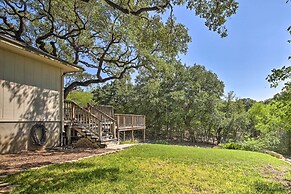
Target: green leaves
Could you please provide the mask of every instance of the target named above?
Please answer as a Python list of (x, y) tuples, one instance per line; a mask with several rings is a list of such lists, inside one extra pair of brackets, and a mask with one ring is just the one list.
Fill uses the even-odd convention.
[(133, 112), (139, 114), (145, 114), (147, 118), (147, 127), (150, 132), (148, 132), (149, 136), (157, 139), (163, 133), (163, 137), (182, 136), (187, 133), (194, 137), (194, 132), (200, 132), (208, 130), (214, 130), (215, 122), (212, 115), (216, 114), (221, 95), (222, 96), (224, 87), (223, 82), (219, 80), (215, 74), (209, 71), (203, 66), (200, 65), (186, 66), (176, 61), (171, 64), (164, 63), (162, 66), (153, 66), (153, 70), (144, 68), (140, 69), (133, 85), (130, 81), (116, 81), (98, 88), (94, 92), (94, 98), (98, 103), (105, 102), (116, 107), (119, 112)]
[(191, 40), (188, 34), (187, 28), (182, 24), (176, 22), (173, 10), (176, 6), (187, 6), (188, 9), (194, 10), (197, 15), (205, 20), (205, 25), (211, 30), (218, 32), (222, 37), (226, 36), (225, 22), (231, 15), (235, 13), (239, 4), (233, 0), (226, 0), (222, 1), (212, 0), (163, 0), (161, 1), (151, 0), (132, 1), (124, 0), (113, 1), (109, 0), (99, 1), (91, 0), (87, 1), (77, 0), (70, 1), (52, 0), (29, 0), (25, 1), (19, 0), (5, 0), (0, 3), (0, 33), (5, 34), (18, 40), (39, 48), (45, 52), (86, 68), (86, 75), (91, 74), (87, 79), (80, 80), (79, 78), (68, 80), (68, 84), (65, 92), (65, 97), (69, 91), (78, 86), (87, 86), (94, 83), (103, 83), (111, 80), (123, 78), (126, 74), (131, 72), (135, 69), (142, 67), (158, 69), (165, 64), (177, 59), (179, 54), (187, 54), (187, 45)]
[(195, 14), (204, 19), (205, 19), (205, 25), (211, 30), (215, 31), (223, 37), (227, 37), (227, 30), (225, 26), (224, 25), (226, 22), (227, 18), (236, 13), (237, 7), (238, 9), (238, 4), (237, 2), (233, 0), (222, 1), (210, 0), (212, 1), (206, 0), (199, 1), (195, 0), (191, 0), (187, 1), (187, 8), (188, 8), (195, 11)]
[[(261, 103), (255, 103), (253, 107), (249, 110), (250, 115), (254, 120), (256, 124), (256, 129), (260, 131), (259, 141), (262, 141), (266, 146), (263, 148), (279, 151), (282, 153), (290, 153), (290, 146), (284, 142), (284, 138), (288, 139), (286, 131), (290, 131), (291, 129), (290, 115), (291, 107), (291, 103), (290, 99), (286, 100), (287, 99), (279, 99), (274, 100), (269, 103), (265, 104)], [(280, 144), (280, 147), (276, 147)]]
[(88, 92), (76, 90), (74, 91), (72, 91), (69, 95), (67, 99), (70, 100), (71, 100), (77, 103), (77, 104), (83, 106), (81, 107), (86, 107), (88, 103), (93, 103), (93, 95), (92, 93), (87, 91)]
[[(266, 79), (269, 83), (270, 81), (271, 87), (277, 87), (280, 81), (288, 81), (286, 82), (285, 83), (285, 89), (290, 84), (291, 72), (291, 66), (283, 66), (282, 68), (278, 69), (272, 69), (272, 72)], [(287, 30), (291, 36), (291, 26), (289, 26)], [(291, 56), (290, 57), (289, 55), (288, 60), (291, 60)], [(291, 43), (291, 40), (288, 40), (289, 43)], [(287, 0), (286, 4), (288, 2)]]
[(272, 74), (268, 75), (267, 80), (267, 81), (271, 83), (271, 87), (277, 87), (279, 82), (280, 81), (284, 81), (291, 77), (291, 66), (283, 66), (282, 68), (278, 69), (274, 69), (272, 70)]

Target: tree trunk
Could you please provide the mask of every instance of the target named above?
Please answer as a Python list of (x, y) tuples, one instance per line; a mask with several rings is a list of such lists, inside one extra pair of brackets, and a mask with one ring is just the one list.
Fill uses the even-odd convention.
[(291, 130), (289, 130), (288, 133), (288, 152), (287, 150), (289, 157), (291, 154)]
[(222, 129), (220, 126), (217, 130), (217, 133), (216, 137), (217, 141), (217, 145), (221, 143), (221, 137), (222, 139), (221, 133)]

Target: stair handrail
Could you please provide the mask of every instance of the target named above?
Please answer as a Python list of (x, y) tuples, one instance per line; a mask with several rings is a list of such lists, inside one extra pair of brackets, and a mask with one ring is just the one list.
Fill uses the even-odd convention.
[(93, 105), (89, 103), (88, 102), (87, 107), (89, 109), (89, 113), (90, 112), (93, 114), (90, 110), (94, 109), (93, 110), (93, 111), (97, 111), (98, 112), (102, 115), (103, 115), (111, 121), (114, 122), (116, 122), (116, 120), (112, 117), (100, 110)]
[[(94, 106), (88, 103), (87, 105), (87, 109), (94, 114), (97, 112), (100, 113), (101, 117), (101, 118), (100, 118), (103, 123), (104, 120), (102, 118), (102, 115), (106, 121), (108, 120), (112, 123), (108, 124), (110, 125), (110, 133), (113, 134), (113, 138), (116, 138), (116, 130), (115, 128), (116, 124), (116, 120), (112, 117), (100, 110)], [(97, 117), (99, 116), (94, 115)], [(92, 111), (93, 109), (93, 113)]]
[[(65, 106), (64, 110), (65, 116), (64, 114), (64, 119), (66, 119), (66, 104), (70, 104), (76, 108), (77, 109), (82, 110), (80, 111), (84, 114), (81, 116), (84, 116), (86, 114), (90, 117), (88, 118), (96, 121), (95, 122), (95, 124), (97, 124), (99, 129), (99, 133), (95, 132), (90, 125), (92, 123), (94, 123), (94, 122), (90, 122), (90, 120), (89, 120), (87, 124), (89, 124), (88, 130), (95, 135), (97, 135), (100, 141), (102, 140), (102, 130), (100, 130), (101, 123), (102, 121), (97, 117), (93, 114), (91, 113), (87, 110), (79, 105), (75, 102), (71, 100), (65, 100), (64, 102), (64, 106)], [(82, 123), (82, 120), (77, 120), (79, 119), (74, 117), (74, 111), (75, 111), (72, 107), (71, 113), (72, 115), (69, 114), (69, 118), (66, 120), (69, 120), (71, 122), (75, 122), (75, 120), (76, 118), (78, 123)]]
[(83, 111), (84, 112), (88, 114), (95, 119), (99, 120), (97, 121), (102, 121), (92, 113), (79, 105), (75, 102), (71, 100), (65, 100), (64, 103), (66, 104), (67, 103), (71, 103), (72, 104)]
[[(100, 141), (102, 140), (102, 130), (100, 130), (101, 122), (101, 120), (93, 114), (91, 113), (87, 110), (79, 105), (75, 102), (71, 100), (65, 100), (64, 103), (64, 107), (65, 105), (64, 111), (65, 115), (64, 116), (64, 120), (66, 120), (66, 109), (66, 105), (71, 104), (69, 105), (73, 106), (71, 112), (69, 112), (69, 118), (67, 118), (68, 121), (72, 122), (71, 124), (75, 122), (76, 119), (78, 123), (84, 124), (84, 121), (74, 117), (75, 111), (79, 109), (82, 114), (82, 116), (85, 116), (85, 120), (88, 119), (85, 123), (89, 125), (88, 130), (95, 135), (97, 135)], [(89, 126), (93, 123), (96, 123), (94, 124), (98, 125), (99, 131), (99, 133), (98, 133), (92, 129), (92, 126)], [(88, 118), (86, 118), (86, 115), (88, 115)], [(92, 121), (89, 120), (92, 119)], [(82, 119), (84, 119), (83, 117)]]

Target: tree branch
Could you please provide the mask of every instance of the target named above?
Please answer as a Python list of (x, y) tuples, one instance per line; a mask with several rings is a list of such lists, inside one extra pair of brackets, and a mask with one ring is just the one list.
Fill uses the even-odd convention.
[[(22, 35), (24, 31), (25, 27), (25, 20), (28, 19), (27, 16), (27, 6), (25, 1), (21, 1), (21, 5), (17, 5), (17, 3), (12, 3), (15, 5), (11, 5), (13, 4), (7, 0), (4, 0), (5, 4), (10, 8), (12, 12), (10, 12), (6, 9), (3, 9), (5, 13), (11, 16), (15, 17), (19, 20), (18, 29), (14, 27), (13, 23), (9, 23), (8, 20), (9, 19), (5, 16), (0, 16), (4, 23), (8, 28), (6, 28), (6, 29), (2, 27), (1, 30), (5, 31), (3, 32), (8, 31), (13, 32), (14, 35), (7, 33), (16, 39), (16, 40), (24, 42), (22, 38)], [(23, 10), (18, 10), (14, 7), (16, 7), (19, 9), (23, 8), (21, 9)]]
[[(126, 14), (131, 14), (137, 16), (143, 13), (144, 12), (155, 11), (159, 11), (164, 9), (168, 7), (169, 5), (170, 7), (170, 0), (167, 0), (165, 4), (149, 7), (144, 7), (134, 11), (134, 10), (129, 9), (125, 8), (124, 8), (121, 6), (109, 0), (104, 0), (106, 3), (115, 9), (117, 9), (123, 13)], [(84, 1), (86, 0), (82, 0)]]
[(103, 83), (111, 80), (118, 79), (122, 79), (127, 72), (131, 69), (136, 69), (141, 67), (144, 66), (140, 64), (138, 65), (134, 65), (125, 67), (119, 74), (118, 76), (117, 74), (115, 75), (109, 76), (105, 78), (97, 79), (92, 79), (84, 81), (77, 81), (73, 82), (65, 88), (64, 93), (65, 100), (71, 90), (78, 86), (83, 86), (85, 87), (91, 85), (89, 84)]

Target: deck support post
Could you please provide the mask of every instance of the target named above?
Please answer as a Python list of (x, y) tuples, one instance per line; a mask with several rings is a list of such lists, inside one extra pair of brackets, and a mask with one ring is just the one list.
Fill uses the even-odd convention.
[(117, 141), (120, 142), (120, 133), (118, 129), (117, 130)]
[(143, 131), (143, 141), (145, 144), (145, 128)]
[(99, 140), (101, 144), (102, 138), (102, 128), (100, 120), (98, 123), (99, 135)]
[(125, 131), (123, 131), (123, 141), (127, 140), (126, 139), (125, 135)]
[(120, 143), (120, 133), (119, 128), (120, 130), (120, 126), (119, 121), (120, 123), (119, 119), (119, 115), (116, 115), (116, 130), (114, 129), (116, 131), (117, 131), (118, 140)]
[(113, 138), (116, 139), (116, 133), (115, 124), (116, 123), (112, 122), (111, 127), (111, 131), (113, 134)]
[(134, 130), (132, 130), (132, 142), (134, 142)]
[(72, 143), (71, 139), (72, 135), (71, 133), (72, 129), (71, 127), (67, 127), (66, 130), (67, 144), (67, 145), (71, 145)]

